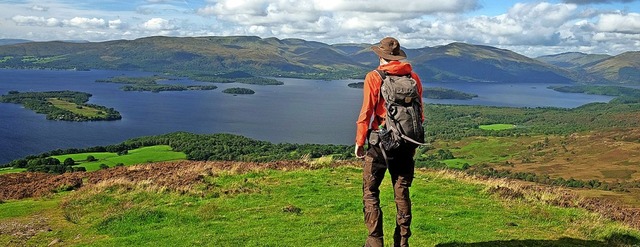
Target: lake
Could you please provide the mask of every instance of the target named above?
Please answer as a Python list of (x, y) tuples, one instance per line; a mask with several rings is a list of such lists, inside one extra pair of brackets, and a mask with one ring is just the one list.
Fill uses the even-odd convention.
[[(273, 142), (336, 144), (350, 144), (354, 142), (355, 123), (362, 99), (362, 89), (348, 88), (348, 84), (359, 80), (336, 80), (332, 81), (279, 78), (285, 85), (268, 86), (237, 84), (216, 84), (218, 89), (210, 91), (152, 92), (125, 92), (118, 89), (123, 85), (108, 83), (96, 83), (95, 79), (104, 79), (114, 76), (149, 76), (155, 73), (95, 70), (88, 71), (26, 70), (0, 69), (0, 94), (6, 94), (10, 91), (39, 91), (70, 90), (92, 93), (89, 103), (115, 108), (124, 118), (118, 121), (88, 122), (67, 122), (46, 120), (45, 115), (35, 113), (16, 104), (0, 103), (0, 164), (19, 158), (56, 149), (77, 148), (115, 144), (134, 137), (163, 134), (178, 131), (184, 131), (201, 134), (228, 133), (243, 135), (251, 138)], [(592, 102), (608, 102), (613, 97), (593, 95), (560, 93), (546, 88), (549, 84), (515, 83), (511, 84), (437, 83), (425, 82), (425, 87), (443, 87), (480, 95), (472, 100), (439, 100), (425, 99), (426, 103), (485, 105), (523, 107), (556, 107), (571, 108)], [(245, 87), (256, 91), (253, 95), (232, 95), (221, 92), (228, 87)], [(207, 84), (184, 79), (166, 82), (173, 84)]]

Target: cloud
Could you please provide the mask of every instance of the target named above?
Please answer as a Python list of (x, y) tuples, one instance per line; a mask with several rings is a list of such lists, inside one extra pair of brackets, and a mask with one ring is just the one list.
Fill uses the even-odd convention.
[(615, 32), (619, 33), (640, 34), (640, 14), (636, 13), (631, 13), (627, 14), (606, 14), (600, 15), (598, 22), (595, 25), (595, 30), (602, 32)]
[(613, 3), (619, 2), (624, 3), (629, 3), (637, 1), (638, 0), (564, 0), (563, 2), (567, 3), (584, 4), (594, 4)]
[(410, 19), (436, 13), (461, 13), (479, 8), (478, 0), (421, 1), (407, 0), (397, 0), (393, 2), (393, 6), (402, 6), (402, 8), (390, 8), (389, 0), (335, 0), (331, 1), (321, 0), (305, 0), (295, 1), (279, 0), (275, 1), (261, 0), (220, 0), (211, 5), (200, 8), (195, 12), (204, 16), (215, 16), (220, 19), (244, 25), (279, 24), (289, 24), (293, 22), (312, 22), (319, 21), (320, 17), (328, 17), (336, 20), (340, 23), (345, 22), (347, 27), (362, 26), (372, 26), (377, 27), (381, 25), (368, 25), (354, 24), (358, 22), (393, 21)]
[(313, 6), (317, 9), (323, 11), (347, 11), (371, 13), (403, 13), (412, 12), (424, 14), (443, 13), (441, 12), (452, 13), (461, 13), (479, 8), (479, 3), (474, 0), (460, 0), (436, 1), (395, 0), (391, 3), (387, 0), (336, 0), (332, 1), (320, 0), (313, 0)]
[(171, 30), (175, 30), (177, 27), (168, 20), (161, 18), (153, 18), (149, 20), (142, 24), (142, 28), (147, 30), (154, 31)]
[(103, 28), (107, 27), (107, 23), (104, 19), (94, 18), (75, 17), (69, 20), (64, 20), (62, 21), (65, 26), (75, 27), (88, 29), (89, 28)]
[(108, 27), (111, 29), (124, 29), (128, 27), (128, 25), (121, 20), (119, 19), (115, 20), (112, 20), (108, 21)]
[(30, 9), (35, 11), (39, 11), (43, 12), (48, 10), (50, 8), (39, 5), (32, 5)]
[(72, 27), (84, 29), (101, 29), (105, 28), (116, 29), (122, 29), (128, 26), (121, 19), (107, 21), (103, 19), (99, 18), (95, 18), (75, 17), (71, 19), (65, 19), (61, 20), (56, 18), (46, 18), (38, 16), (26, 16), (18, 15), (11, 18), (11, 19), (16, 25), (23, 26), (57, 27)]

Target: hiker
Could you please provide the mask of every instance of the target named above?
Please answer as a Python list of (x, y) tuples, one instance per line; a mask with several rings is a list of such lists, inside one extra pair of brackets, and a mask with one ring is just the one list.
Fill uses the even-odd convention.
[[(414, 175), (414, 162), (413, 158), (416, 148), (424, 139), (422, 103), (422, 87), (418, 75), (413, 72), (410, 64), (401, 60), (406, 59), (406, 55), (396, 38), (386, 37), (377, 45), (370, 47), (378, 55), (380, 63), (376, 70), (370, 72), (366, 75), (364, 83), (364, 95), (362, 107), (357, 122), (355, 156), (364, 160), (363, 173), (363, 188), (364, 220), (369, 233), (365, 245), (373, 247), (383, 246), (383, 219), (379, 197), (379, 188), (388, 167), (391, 176), (397, 210), (395, 231), (393, 236), (394, 246), (408, 246), (408, 239), (411, 235), (410, 226), (412, 217), (409, 191)], [(384, 101), (387, 95), (383, 95), (383, 81), (390, 84), (391, 78), (397, 81), (409, 79), (412, 84), (413, 96), (400, 99), (406, 103), (390, 104)], [(407, 134), (403, 134), (402, 126), (392, 124), (410, 110), (415, 110), (414, 125), (403, 125), (405, 130), (415, 131), (414, 139), (408, 142)], [(401, 110), (389, 110), (391, 106), (406, 107)], [(368, 148), (365, 152), (364, 145), (368, 138)], [(396, 114), (389, 114), (388, 111)]]

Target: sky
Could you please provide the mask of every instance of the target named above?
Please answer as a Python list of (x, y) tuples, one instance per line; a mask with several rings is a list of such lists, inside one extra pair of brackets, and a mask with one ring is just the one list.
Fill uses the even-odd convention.
[(383, 0), (100, 0), (0, 0), (0, 38), (23, 39), (38, 41), (63, 40), (83, 40), (95, 42), (123, 39), (130, 40), (150, 36), (173, 36), (180, 37), (246, 35), (263, 37), (296, 38), (333, 44), (342, 43), (363, 43), (372, 44), (387, 36), (397, 37), (402, 47), (413, 48), (431, 47), (457, 42), (492, 46), (510, 50), (532, 57), (568, 52), (617, 55), (627, 51), (640, 51), (640, 0)]

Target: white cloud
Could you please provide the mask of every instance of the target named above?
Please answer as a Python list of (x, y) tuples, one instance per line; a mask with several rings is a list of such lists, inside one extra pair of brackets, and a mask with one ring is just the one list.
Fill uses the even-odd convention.
[(335, 12), (336, 11), (347, 11), (373, 13), (404, 13), (411, 12), (425, 14), (429, 14), (446, 12), (451, 13), (460, 13), (475, 9), (479, 7), (478, 1), (474, 0), (449, 0), (445, 1), (439, 0), (425, 0), (421, 1), (409, 0), (396, 0), (392, 2), (385, 0), (335, 0), (331, 1), (323, 0), (313, 0), (312, 2), (315, 9), (323, 11)]
[(640, 34), (640, 14), (636, 13), (631, 13), (627, 14), (604, 14), (600, 16), (598, 21), (595, 25), (595, 30), (602, 32), (616, 32), (623, 33)]
[(38, 5), (34, 5), (29, 9), (36, 11), (41, 11), (43, 12), (48, 10), (49, 8), (44, 6)]
[(17, 25), (26, 26), (54, 27), (72, 27), (86, 29), (99, 29), (103, 28), (120, 29), (126, 26), (120, 19), (108, 21), (98, 18), (93, 18), (75, 17), (71, 19), (66, 19), (60, 20), (56, 18), (48, 18), (37, 16), (26, 16), (18, 15), (11, 18)]
[(168, 20), (161, 18), (153, 18), (149, 20), (142, 24), (142, 27), (147, 30), (154, 31), (160, 31), (173, 30), (177, 28), (177, 27)]
[(127, 26), (122, 20), (118, 19), (116, 20), (112, 20), (108, 21), (108, 27), (111, 29), (123, 29), (127, 27)]
[(45, 18), (44, 17), (30, 16), (26, 16), (18, 15), (11, 18), (17, 25), (37, 26), (43, 26), (46, 22)]
[(89, 28), (103, 28), (107, 27), (107, 23), (104, 19), (94, 18), (75, 17), (69, 20), (64, 20), (62, 21), (65, 26), (75, 27), (88, 29)]

